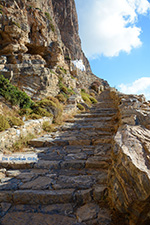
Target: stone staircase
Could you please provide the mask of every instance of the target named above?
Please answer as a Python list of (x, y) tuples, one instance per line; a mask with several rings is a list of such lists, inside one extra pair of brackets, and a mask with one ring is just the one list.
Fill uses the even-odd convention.
[(117, 112), (113, 105), (108, 91), (104, 91), (99, 98), (99, 102), (91, 108), (89, 112), (85, 112), (77, 115), (72, 119), (69, 119), (65, 124), (58, 128), (57, 132), (48, 134), (36, 139), (30, 141), (31, 148), (30, 151), (36, 153), (39, 159), (37, 163), (16, 163), (12, 164), (6, 163), (1, 164), (1, 173), (0, 194), (0, 210), (1, 220), (0, 224), (5, 225), (24, 225), (28, 224), (37, 225), (94, 225), (98, 224), (102, 225), (113, 224), (112, 214), (107, 202), (107, 177), (108, 169), (111, 163), (111, 142), (117, 127), (117, 123), (116, 116)]

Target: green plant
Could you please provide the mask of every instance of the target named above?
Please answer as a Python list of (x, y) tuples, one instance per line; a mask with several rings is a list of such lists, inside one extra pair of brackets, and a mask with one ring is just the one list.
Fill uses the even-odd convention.
[(65, 103), (67, 99), (62, 93), (59, 94), (55, 97), (61, 102)]
[(3, 5), (0, 4), (0, 10), (4, 9), (3, 8)]
[(37, 10), (42, 11), (40, 8), (36, 8)]
[(21, 108), (29, 108), (31, 107), (33, 103), (31, 99), (26, 93), (22, 91), (18, 88), (11, 84), (8, 79), (4, 78), (4, 76), (2, 75), (0, 75), (0, 95), (3, 96), (6, 100), (10, 101), (12, 105), (17, 105)]
[[(63, 106), (59, 101), (58, 99), (50, 96), (46, 98), (41, 100), (42, 101), (37, 102), (33, 109), (34, 113), (44, 116), (40, 113), (43, 112), (41, 111), (46, 112), (50, 115), (46, 115), (50, 117), (54, 116), (54, 122), (59, 122), (57, 121), (61, 120), (63, 110)], [(39, 111), (40, 109), (40, 112)]]
[(17, 26), (17, 27), (21, 29), (21, 25), (18, 23), (14, 21), (11, 23)]
[(52, 74), (56, 74), (55, 73), (51, 68), (50, 71)]
[(53, 32), (55, 31), (55, 28), (53, 22), (52, 24), (52, 19), (49, 13), (47, 12), (45, 12), (45, 15), (50, 22), (50, 27)]
[(75, 95), (76, 94), (73, 90), (72, 88), (67, 88), (68, 93), (71, 95)]
[(50, 23), (50, 27), (53, 32), (55, 32), (55, 27), (53, 23)]
[(82, 94), (83, 93), (86, 93), (85, 89), (81, 89)]
[(13, 145), (11, 150), (14, 152), (16, 151), (20, 151), (24, 148), (28, 146), (28, 142), (32, 139), (36, 137), (32, 134), (30, 132), (29, 134), (25, 136), (21, 136), (18, 141), (16, 141)]
[(77, 107), (80, 109), (78, 110), (85, 111), (85, 107), (79, 103), (78, 102)]
[(10, 128), (10, 126), (8, 122), (8, 121), (5, 116), (1, 115), (0, 116), (0, 132), (5, 130), (9, 128)]
[(93, 96), (89, 96), (89, 98), (93, 104), (97, 103), (97, 101)]
[(34, 113), (31, 114), (26, 117), (27, 120), (31, 119), (34, 120), (42, 118), (42, 116)]
[(33, 113), (33, 110), (30, 108), (24, 108), (26, 109), (21, 109), (19, 110), (19, 114), (20, 116), (27, 115), (27, 116)]
[(43, 117), (53, 117), (52, 114), (45, 109), (41, 107), (37, 106), (35, 106), (33, 110), (33, 114), (34, 113)]
[(70, 60), (72, 59), (68, 56), (65, 56), (65, 60)]
[(76, 79), (75, 78), (72, 74), (71, 77), (72, 79)]
[(19, 126), (24, 125), (23, 121), (21, 119), (14, 116), (9, 116), (7, 119), (9, 123), (9, 124), (11, 127), (15, 126)]
[(67, 70), (62, 67), (58, 66), (59, 69), (65, 74), (67, 74)]
[(50, 122), (46, 121), (44, 122), (43, 123), (42, 127), (44, 131), (49, 132), (55, 132), (56, 130), (55, 125), (54, 124), (50, 124)]
[(48, 20), (52, 21), (52, 19), (49, 13), (47, 12), (45, 12), (45, 16), (46, 16)]
[(90, 106), (92, 103), (90, 99), (89, 100), (89, 95), (86, 93), (82, 91), (81, 92), (81, 96), (85, 103)]

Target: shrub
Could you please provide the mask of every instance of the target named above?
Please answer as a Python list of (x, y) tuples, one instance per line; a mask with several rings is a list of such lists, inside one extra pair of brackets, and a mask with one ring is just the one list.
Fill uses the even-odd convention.
[(2, 95), (6, 100), (10, 101), (12, 105), (17, 105), (21, 108), (30, 108), (33, 103), (31, 99), (26, 93), (22, 91), (18, 88), (11, 84), (8, 79), (4, 78), (3, 75), (0, 75), (0, 95)]
[(85, 111), (85, 107), (79, 103), (78, 102), (77, 107), (80, 109), (78, 110)]
[(55, 132), (56, 130), (55, 125), (54, 124), (50, 124), (50, 122), (46, 121), (44, 122), (43, 123), (42, 127), (44, 131), (49, 132)]
[(33, 110), (33, 114), (34, 113), (40, 116), (45, 117), (52, 117), (52, 114), (45, 109), (41, 107), (37, 106), (35, 106)]
[(47, 12), (45, 12), (45, 16), (46, 16), (48, 20), (52, 21), (52, 19), (49, 13)]
[(98, 103), (97, 102), (97, 100), (92, 96), (91, 96), (84, 91), (81, 91), (81, 96), (85, 103), (90, 106), (92, 104)]
[(89, 96), (89, 98), (93, 104), (97, 103), (97, 101), (93, 96)]
[(82, 91), (81, 92), (81, 96), (85, 103), (90, 106), (92, 103), (90, 99), (89, 100), (89, 95), (86, 93)]
[(19, 114), (20, 116), (27, 115), (27, 116), (33, 113), (33, 110), (31, 108), (27, 108), (25, 109), (21, 109), (19, 110)]
[(90, 96), (91, 96), (95, 98), (95, 93), (91, 92), (90, 91)]
[(7, 119), (2, 115), (0, 115), (0, 132), (5, 130), (9, 128), (10, 128), (10, 126)]
[(33, 113), (29, 115), (28, 115), (26, 119), (28, 119), (26, 120), (30, 119), (34, 120), (42, 118), (42, 116), (34, 113)]
[(60, 120), (62, 115), (63, 107), (63, 105), (59, 102), (57, 98), (52, 97), (48, 97), (44, 99), (43, 99), (35, 104), (37, 105), (33, 107), (35, 108), (33, 109), (34, 113), (41, 115), (38, 111), (39, 111), (39, 107), (40, 108), (40, 112), (41, 112), (41, 108), (42, 109), (48, 113), (51, 118), (54, 114), (54, 120), (55, 122)]
[(16, 126), (20, 126), (24, 124), (22, 120), (21, 119), (14, 116), (9, 116), (7, 119), (9, 123), (9, 124), (11, 127)]
[(50, 27), (53, 32), (55, 31), (55, 28), (53, 22), (52, 24), (52, 19), (49, 13), (47, 12), (45, 12), (45, 15), (50, 22)]
[(68, 94), (68, 90), (66, 86), (63, 85), (60, 90), (61, 91), (65, 93), (66, 94)]
[(59, 101), (63, 103), (65, 103), (67, 99), (61, 92), (60, 94), (59, 94), (56, 96)]
[(34, 138), (36, 137), (32, 134), (30, 132), (28, 135), (20, 137), (20, 139), (13, 144), (12, 149), (13, 152), (17, 151), (21, 150), (20, 151), (24, 148), (28, 146), (29, 139), (30, 140)]

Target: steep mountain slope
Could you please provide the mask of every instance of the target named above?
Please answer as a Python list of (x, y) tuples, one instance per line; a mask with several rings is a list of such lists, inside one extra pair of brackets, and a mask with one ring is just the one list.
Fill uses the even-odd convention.
[(56, 96), (60, 90), (59, 83), (60, 79), (63, 79), (63, 83), (68, 87), (73, 89), (80, 88), (89, 88), (92, 82), (98, 79), (103, 86), (108, 86), (108, 83), (92, 74), (89, 63), (84, 54), (81, 48), (81, 42), (78, 33), (78, 22), (74, 0), (62, 1), (44, 0), (46, 1), (34, 0), (18, 0), (14, 1), (10, 0), (6, 1), (0, 0), (0, 57), (0, 65), (1, 73), (6, 77), (10, 79), (12, 83), (18, 86), (25, 91), (32, 97), (36, 98), (51, 95)]

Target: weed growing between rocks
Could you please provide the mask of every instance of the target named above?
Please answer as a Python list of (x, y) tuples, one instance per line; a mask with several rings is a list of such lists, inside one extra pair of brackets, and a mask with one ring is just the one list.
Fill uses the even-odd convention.
[(97, 103), (97, 101), (92, 95), (91, 97), (88, 93), (87, 94), (83, 88), (81, 91), (82, 100), (83, 99), (85, 103), (89, 106), (91, 106), (91, 104), (93, 104)]
[(20, 139), (14, 143), (11, 149), (9, 149), (13, 152), (15, 152), (22, 151), (24, 147), (25, 148), (28, 147), (28, 143), (31, 139), (35, 138), (35, 135), (34, 135), (30, 133), (28, 135), (20, 137)]
[(42, 129), (47, 132), (56, 132), (57, 129), (56, 129), (54, 124), (50, 124), (50, 122), (46, 121), (44, 123), (43, 121)]
[(8, 121), (5, 116), (1, 115), (0, 116), (0, 132), (5, 130), (9, 128), (10, 128), (9, 122)]
[(77, 106), (79, 110), (84, 112), (85, 111), (85, 107), (79, 103), (78, 102)]

